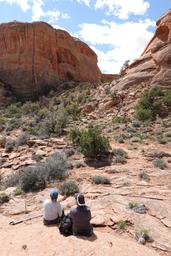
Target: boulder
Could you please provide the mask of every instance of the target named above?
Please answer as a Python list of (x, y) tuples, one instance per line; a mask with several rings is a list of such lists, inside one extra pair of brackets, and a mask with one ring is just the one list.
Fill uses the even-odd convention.
[[(72, 80), (84, 82), (84, 81), (95, 82), (102, 75), (97, 65), (97, 57), (93, 50), (89, 48), (90, 47), (78, 39), (71, 36), (68, 32), (54, 28), (45, 22), (24, 23), (15, 21), (14, 22), (4, 23), (0, 24), (0, 97), (5, 103), (5, 93), (9, 91), (21, 98), (31, 98), (46, 92), (51, 88), (57, 87), (58, 90), (61, 81), (68, 81)], [(4, 88), (8, 85), (8, 89)]]
[(148, 44), (141, 56), (131, 64), (128, 67), (125, 71), (125, 74), (123, 78), (119, 83), (115, 84), (115, 81), (113, 81), (114, 90), (118, 91), (137, 86), (141, 83), (146, 83), (146, 86), (152, 87), (157, 86), (163, 88), (167, 88), (171, 89), (171, 69), (170, 65), (171, 61), (171, 8), (156, 22), (157, 28), (153, 37)]

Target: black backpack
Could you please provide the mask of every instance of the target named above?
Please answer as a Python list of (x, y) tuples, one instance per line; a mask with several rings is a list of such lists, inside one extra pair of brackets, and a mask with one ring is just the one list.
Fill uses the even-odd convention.
[(67, 215), (68, 216), (64, 216), (59, 225), (59, 231), (62, 235), (67, 236), (73, 235), (72, 234), (72, 219)]

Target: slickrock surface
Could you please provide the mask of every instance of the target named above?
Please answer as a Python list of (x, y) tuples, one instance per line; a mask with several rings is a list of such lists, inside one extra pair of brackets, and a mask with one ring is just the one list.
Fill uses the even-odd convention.
[[(58, 86), (60, 80), (65, 80), (86, 81), (95, 82), (101, 75), (100, 71), (97, 65), (97, 56), (87, 45), (78, 39), (71, 36), (68, 32), (61, 30), (57, 30), (48, 24), (43, 22), (24, 23), (18, 22), (12, 22), (8, 23), (0, 24), (0, 78), (16, 95), (24, 97), (32, 97), (33, 94), (42, 92), (51, 86)], [(0, 83), (0, 99), (3, 100), (1, 89), (2, 85)]]
[[(123, 165), (113, 164), (108, 166), (97, 168), (85, 166), (78, 169), (74, 168), (70, 173), (70, 179), (75, 180), (86, 197), (86, 201), (92, 212), (92, 224), (94, 224), (94, 230), (95, 234), (92, 238), (79, 237), (81, 238), (71, 236), (67, 238), (60, 235), (57, 227), (44, 227), (42, 221), (42, 217), (13, 226), (9, 225), (9, 221), (14, 221), (26, 219), (30, 217), (37, 216), (42, 213), (42, 202), (49, 197), (49, 188), (37, 193), (30, 193), (18, 196), (14, 196), (14, 188), (7, 188), (6, 193), (11, 195), (11, 201), (0, 206), (0, 222), (1, 238), (0, 248), (2, 256), (39, 255), (37, 256), (54, 255), (65, 255), (69, 256), (80, 255), (82, 256), (89, 255), (97, 256), (102, 255), (140, 256), (144, 255), (151, 256), (171, 256), (171, 218), (170, 214), (171, 210), (171, 181), (170, 146), (164, 145), (157, 146), (157, 144), (151, 145), (143, 145), (138, 150), (125, 144), (121, 147), (126, 150), (128, 154), (127, 162)], [(62, 140), (51, 139), (46, 141), (36, 140), (37, 148), (32, 150), (43, 154), (48, 155), (51, 150), (54, 151), (56, 144), (56, 149), (60, 150), (57, 146), (65, 147), (65, 142)], [(18, 156), (14, 153), (5, 154), (11, 162), (13, 158), (12, 169), (16, 164), (16, 160), (18, 160), (18, 165), (23, 165), (21, 159), (25, 156), (28, 161), (31, 156), (29, 155), (30, 149), (24, 146), (20, 148)], [(153, 167), (152, 160), (156, 155), (160, 151), (165, 152), (165, 159), (169, 159), (167, 169), (163, 170)], [(145, 228), (153, 240), (145, 245), (141, 245), (136, 241), (135, 236), (136, 232)], [(91, 184), (91, 179), (93, 175), (107, 176), (111, 181), (111, 185), (99, 185)], [(66, 198), (61, 196), (59, 198), (66, 213), (75, 205), (75, 201), (73, 197)], [(147, 210), (145, 213), (141, 214), (136, 212), (128, 207), (130, 202), (134, 202), (140, 204), (144, 204)], [(121, 220), (126, 221), (128, 227), (124, 230), (120, 230), (116, 228), (116, 223)], [(149, 181), (143, 180), (139, 178), (139, 174), (140, 170), (146, 171), (150, 179)], [(9, 173), (10, 169), (5, 167), (1, 169), (3, 173)], [(80, 159), (80, 155), (74, 155), (73, 160)], [(120, 147), (116, 143), (112, 143), (113, 148)], [(58, 183), (49, 185), (50, 187), (55, 186), (59, 187)], [(30, 146), (34, 141), (29, 141)], [(6, 156), (1, 152), (3, 158)]]
[(171, 88), (170, 82), (171, 78), (171, 71), (170, 67), (171, 59), (171, 8), (156, 22), (157, 28), (153, 37), (149, 43), (141, 56), (136, 60), (127, 68), (126, 73), (123, 79), (116, 85), (116, 89), (119, 90), (127, 88), (132, 86), (134, 87), (139, 84), (146, 82), (148, 86), (159, 86), (165, 88)]

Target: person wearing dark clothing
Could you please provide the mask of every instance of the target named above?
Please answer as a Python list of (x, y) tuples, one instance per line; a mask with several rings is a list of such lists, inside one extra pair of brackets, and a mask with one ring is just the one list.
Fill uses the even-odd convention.
[(76, 195), (76, 199), (77, 207), (71, 210), (69, 215), (72, 220), (72, 225), (73, 235), (78, 236), (91, 236), (93, 232), (93, 228), (91, 224), (90, 223), (91, 217), (91, 213), (90, 209), (86, 206), (84, 196), (84, 195), (80, 193)]

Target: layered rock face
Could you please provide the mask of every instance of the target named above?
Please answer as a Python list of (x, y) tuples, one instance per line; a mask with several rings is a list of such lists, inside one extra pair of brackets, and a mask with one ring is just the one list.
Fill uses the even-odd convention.
[(97, 65), (97, 56), (86, 44), (75, 38), (65, 31), (55, 29), (46, 23), (42, 22), (27, 23), (11, 22), (12, 23), (0, 24), (0, 80), (9, 85), (11, 89), (16, 95), (29, 98), (35, 93), (39, 93), (42, 91), (47, 89), (52, 86), (57, 86), (60, 80), (64, 80), (87, 81), (94, 82), (102, 75)]
[(125, 89), (131, 86), (135, 86), (141, 83), (145, 82), (150, 86), (159, 86), (165, 88), (171, 88), (171, 8), (157, 21), (157, 28), (155, 33), (153, 37), (147, 46), (140, 58), (134, 62), (127, 68), (126, 73), (123, 79), (117, 84), (115, 89), (118, 90)]

